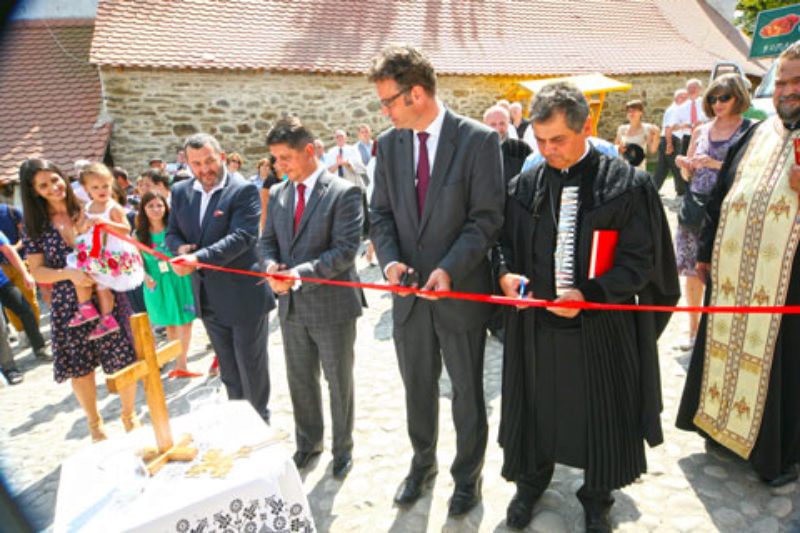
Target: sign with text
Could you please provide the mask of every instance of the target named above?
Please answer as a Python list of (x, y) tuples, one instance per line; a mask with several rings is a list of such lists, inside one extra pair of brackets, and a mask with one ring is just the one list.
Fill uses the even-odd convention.
[(800, 4), (795, 4), (790, 6), (759, 12), (757, 17), (755, 29), (752, 39), (749, 58), (756, 58), (776, 56), (800, 38)]

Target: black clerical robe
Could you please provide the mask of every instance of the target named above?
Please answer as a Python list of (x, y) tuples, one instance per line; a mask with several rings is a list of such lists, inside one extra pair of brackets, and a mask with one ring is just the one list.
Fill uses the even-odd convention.
[[(507, 310), (501, 423), (499, 441), (504, 451), (503, 477), (510, 480), (535, 473), (545, 462), (562, 462), (585, 469), (585, 485), (590, 489), (615, 489), (633, 481), (646, 470), (644, 439), (653, 447), (663, 441), (659, 415), (662, 408), (656, 340), (669, 320), (669, 313), (602, 311), (582, 311), (573, 319), (563, 319), (543, 310)], [(542, 163), (518, 176), (509, 183), (503, 238), (494, 256), (498, 276), (510, 272), (527, 275), (535, 298), (555, 299), (553, 256), (562, 185), (579, 185), (579, 205), (575, 247), (575, 285), (589, 302), (673, 305), (679, 300), (680, 292), (670, 232), (663, 208), (648, 174), (591, 149), (581, 161), (564, 173)], [(587, 279), (594, 230), (619, 231), (612, 269), (596, 279)], [(547, 346), (547, 338), (574, 339), (558, 345), (561, 353)], [(549, 391), (550, 400), (569, 405), (546, 406), (541, 391)], [(553, 382), (553, 365), (562, 365)], [(546, 433), (557, 431), (556, 443)], [(562, 416), (571, 409), (577, 416)]]
[[(748, 459), (756, 472), (764, 479), (770, 480), (779, 476), (783, 470), (800, 461), (800, 380), (800, 358), (797, 353), (800, 348), (800, 315), (788, 314), (783, 316), (776, 339), (762, 421), (756, 441)], [(707, 206), (706, 217), (701, 232), (697, 261), (710, 263), (723, 202), (736, 178), (737, 170), (760, 123), (755, 123), (729, 150), (719, 174), (717, 183)], [(696, 427), (693, 420), (698, 410), (704, 367), (707, 325), (707, 315), (702, 315), (677, 416), (676, 426), (681, 429), (695, 431), (707, 437), (705, 433)], [(787, 306), (800, 305), (800, 254), (794, 253), (785, 302)], [(707, 304), (710, 297), (711, 284), (707, 284), (705, 299)], [(795, 124), (791, 129), (796, 130), (799, 124)]]

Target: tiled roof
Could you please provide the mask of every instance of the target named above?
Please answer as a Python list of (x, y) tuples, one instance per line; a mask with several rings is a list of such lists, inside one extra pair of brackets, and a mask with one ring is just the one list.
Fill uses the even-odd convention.
[[(235, 0), (99, 0), (91, 61), (97, 65), (158, 68), (249, 69), (364, 74), (371, 57), (388, 42), (412, 42), (429, 54), (439, 74), (538, 76), (599, 72), (615, 74), (708, 71), (717, 60), (747, 61), (745, 56), (724, 36), (733, 26), (711, 12), (703, 0)], [(747, 70), (758, 75), (764, 70), (750, 63)]]
[(100, 84), (97, 68), (88, 62), (88, 58), (93, 29), (93, 20), (62, 19), (15, 22), (6, 27), (0, 58), (0, 157), (0, 180), (14, 179), (18, 174), (19, 165), (28, 157), (42, 157), (52, 160), (66, 173), (71, 174), (73, 161), (82, 158), (102, 161), (111, 126), (110, 121), (96, 128), (100, 106)]

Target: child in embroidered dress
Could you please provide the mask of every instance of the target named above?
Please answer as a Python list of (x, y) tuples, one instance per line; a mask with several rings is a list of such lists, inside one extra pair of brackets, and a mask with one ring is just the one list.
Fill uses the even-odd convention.
[(73, 328), (98, 319), (98, 323), (89, 335), (90, 340), (98, 339), (119, 330), (120, 326), (111, 313), (114, 306), (114, 291), (121, 292), (130, 290), (141, 284), (143, 279), (143, 270), (141, 257), (134, 246), (106, 232), (100, 234), (100, 251), (92, 250), (95, 225), (101, 224), (126, 236), (131, 232), (123, 208), (113, 200), (113, 175), (107, 167), (100, 163), (93, 163), (82, 170), (81, 177), (91, 200), (86, 206), (77, 227), (80, 233), (75, 239), (75, 252), (66, 257), (68, 266), (86, 271), (97, 282), (94, 289), (99, 306), (99, 314), (92, 301), (93, 287), (75, 287), (79, 305), (77, 312), (68, 325)]

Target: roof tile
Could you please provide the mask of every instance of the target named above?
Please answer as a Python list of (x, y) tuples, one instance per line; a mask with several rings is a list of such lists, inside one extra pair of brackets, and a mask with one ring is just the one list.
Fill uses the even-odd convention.
[(87, 61), (93, 30), (93, 20), (60, 19), (56, 20), (21, 21), (11, 24), (5, 32), (0, 60), (0, 122), (3, 126), (0, 134), (0, 179), (17, 177), (19, 166), (26, 158), (40, 156), (50, 159), (66, 171), (70, 171), (75, 160), (81, 158), (101, 160), (110, 134), (110, 122), (95, 129), (100, 107), (100, 85), (97, 69)]
[[(97, 65), (142, 67), (220, 69), (257, 69), (364, 74), (371, 58), (388, 42), (412, 42), (427, 52), (439, 74), (532, 76), (588, 73), (599, 70), (608, 74), (625, 74), (708, 70), (719, 60), (747, 61), (740, 34), (701, 0), (469, 0), (179, 0), (100, 0), (90, 60)], [(753, 74), (763, 73), (761, 66), (753, 62), (746, 67)]]

